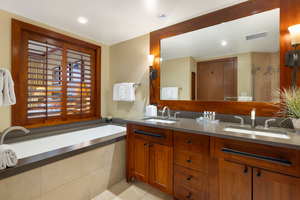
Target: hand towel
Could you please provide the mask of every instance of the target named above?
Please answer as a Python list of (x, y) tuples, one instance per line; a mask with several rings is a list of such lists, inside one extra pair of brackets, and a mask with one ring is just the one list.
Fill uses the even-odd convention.
[(164, 100), (170, 100), (172, 97), (172, 91), (170, 87), (163, 87), (161, 93), (161, 99)]
[(125, 83), (121, 83), (120, 87), (119, 88), (119, 92), (118, 93), (120, 102), (121, 101), (125, 101)]
[(5, 144), (1, 144), (3, 145), (0, 145), (0, 170), (2, 170), (6, 168), (7, 167), (11, 167), (15, 166), (18, 162), (18, 159), (16, 153), (12, 150), (10, 146)]
[(116, 84), (114, 85), (113, 94), (113, 100), (115, 101), (119, 101), (120, 100), (119, 95), (119, 88), (120, 88), (122, 84)]
[(179, 88), (177, 87), (172, 87), (171, 90), (172, 91), (171, 98), (173, 100), (178, 100), (178, 92)]
[(135, 90), (134, 83), (125, 83), (125, 89), (124, 98), (126, 102), (131, 102), (135, 101)]
[[(0, 104), (1, 102), (0, 106), (4, 106), (13, 105), (16, 103), (16, 99), (14, 89), (14, 83), (11, 76), (10, 72), (6, 69), (2, 68), (2, 72), (0, 76), (0, 99), (1, 97)], [(2, 79), (1, 77), (2, 75)]]

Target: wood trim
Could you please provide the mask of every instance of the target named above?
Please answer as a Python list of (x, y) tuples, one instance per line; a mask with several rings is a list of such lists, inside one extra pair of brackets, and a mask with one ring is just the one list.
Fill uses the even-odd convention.
[[(300, 12), (296, 9), (300, 7), (300, 1), (296, 0), (253, 0), (242, 3), (195, 18), (167, 27), (150, 33), (150, 54), (155, 56), (153, 69), (154, 68), (158, 70), (158, 77), (154, 80), (155, 96), (155, 101), (160, 109), (167, 105), (173, 110), (177, 110), (201, 112), (208, 110), (212, 110), (218, 113), (245, 115), (249, 115), (251, 110), (255, 108), (257, 116), (273, 117), (279, 109), (279, 105), (274, 103), (260, 102), (241, 102), (205, 101), (180, 101), (160, 100), (160, 40), (166, 38), (174, 36), (196, 30), (245, 17), (273, 9), (280, 8), (280, 84), (281, 88), (291, 86), (292, 74), (292, 67), (285, 67), (285, 53), (294, 49), (291, 45), (288, 27), (300, 23)], [(149, 100), (153, 100), (153, 95), (152, 88), (150, 88), (150, 93)], [(298, 73), (297, 85), (300, 85), (300, 73)]]
[[(34, 128), (69, 123), (74, 122), (91, 120), (96, 119), (101, 119), (101, 54), (101, 47), (78, 39), (74, 38), (46, 29), (33, 25), (14, 19), (12, 19), (12, 55), (11, 59), (12, 65), (12, 77), (14, 81), (15, 85), (15, 91), (17, 102), (16, 104), (12, 106), (12, 125), (14, 126), (21, 125), (27, 128)], [(96, 81), (94, 82), (95, 88), (95, 97), (96, 102), (94, 103), (95, 111), (92, 116), (85, 115), (85, 119), (74, 118), (66, 119), (66, 116), (62, 116), (62, 120), (67, 120), (65, 121), (61, 121), (57, 119), (49, 120), (45, 124), (37, 123), (33, 125), (28, 125), (27, 120), (24, 121), (24, 115), (22, 118), (22, 101), (20, 101), (22, 94), (21, 84), (22, 80), (25, 76), (22, 72), (22, 64), (21, 55), (24, 53), (21, 48), (22, 46), (21, 41), (22, 33), (32, 33), (38, 35), (37, 38), (40, 36), (44, 37), (49, 38), (49, 40), (56, 41), (69, 44), (67, 46), (80, 46), (80, 48), (95, 52), (96, 53), (96, 57), (94, 61), (95, 65)], [(26, 75), (27, 78), (27, 72)]]

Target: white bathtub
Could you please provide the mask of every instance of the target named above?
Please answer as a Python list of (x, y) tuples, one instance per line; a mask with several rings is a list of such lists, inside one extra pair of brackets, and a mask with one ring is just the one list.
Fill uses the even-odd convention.
[(96, 139), (115, 134), (119, 133), (126, 132), (126, 127), (124, 127), (113, 125), (107, 125), (103, 126), (77, 131), (46, 137), (20, 142), (10, 144), (12, 148), (16, 153), (19, 159), (31, 156), (42, 153), (69, 146)]

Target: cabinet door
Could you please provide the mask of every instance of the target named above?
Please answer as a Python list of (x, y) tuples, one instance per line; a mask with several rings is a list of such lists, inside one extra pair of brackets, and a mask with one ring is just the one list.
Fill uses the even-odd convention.
[(289, 176), (268, 171), (259, 169), (254, 167), (253, 172), (253, 200), (300, 200), (300, 183), (299, 178), (297, 178)]
[(222, 160), (219, 160), (219, 175), (218, 179), (219, 185), (218, 191), (219, 195), (219, 200), (251, 200), (252, 198), (252, 168), (248, 166), (241, 164), (239, 164)]
[(137, 179), (146, 183), (149, 183), (149, 142), (147, 141), (142, 140), (133, 138), (130, 138), (131, 142), (130, 140), (131, 145), (130, 150), (132, 152), (128, 152), (130, 155), (130, 171), (131, 176)]
[(168, 194), (172, 195), (173, 189), (173, 147), (166, 146), (154, 143), (150, 143), (150, 177), (149, 181), (150, 185)]

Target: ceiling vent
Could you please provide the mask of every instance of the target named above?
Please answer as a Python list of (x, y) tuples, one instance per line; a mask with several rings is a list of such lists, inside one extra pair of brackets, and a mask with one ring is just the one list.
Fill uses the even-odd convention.
[(269, 31), (265, 31), (263, 32), (257, 33), (249, 35), (246, 35), (245, 38), (246, 41), (250, 41), (260, 39), (266, 38), (268, 34)]

